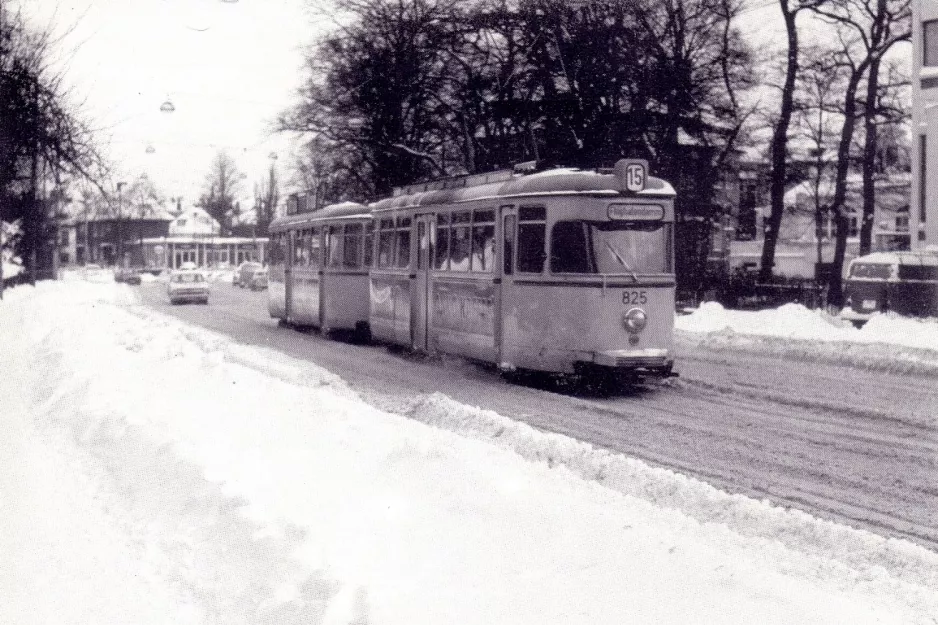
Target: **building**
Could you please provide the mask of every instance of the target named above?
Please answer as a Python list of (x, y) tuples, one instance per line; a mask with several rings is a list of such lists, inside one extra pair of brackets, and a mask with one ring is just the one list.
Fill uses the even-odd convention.
[(222, 236), (220, 224), (203, 209), (195, 207), (183, 211), (168, 224), (167, 232), (162, 236), (146, 238), (141, 241), (143, 265), (147, 267), (176, 269), (186, 262), (194, 262), (198, 267), (210, 268), (234, 266), (246, 261), (266, 261), (268, 239), (264, 237), (244, 237)]
[(268, 241), (267, 237), (242, 237), (222, 236), (219, 223), (201, 208), (193, 207), (174, 215), (164, 212), (145, 218), (93, 217), (89, 219), (73, 219), (64, 223), (59, 230), (59, 260), (62, 265), (95, 263), (104, 266), (126, 266), (156, 269), (172, 269), (180, 267), (184, 262), (193, 262), (200, 267), (209, 268), (232, 266), (248, 260), (266, 261)]
[(912, 0), (913, 26), (912, 39), (913, 45), (912, 96), (913, 168), (911, 214), (915, 234), (912, 238), (913, 248), (922, 248), (928, 245), (938, 245), (938, 0)]
[[(82, 265), (91, 263), (107, 266), (123, 265), (132, 266), (140, 265), (139, 243), (146, 238), (166, 235), (172, 218), (169, 214), (161, 214), (151, 217), (141, 218), (94, 217), (87, 219), (72, 219), (65, 222), (59, 229), (59, 262), (63, 265), (75, 264)], [(123, 261), (119, 260), (123, 255)]]
[[(819, 235), (814, 211), (817, 204), (829, 204), (833, 196), (833, 181), (826, 177), (815, 187), (814, 180), (806, 180), (790, 187), (784, 195), (785, 211), (776, 248), (774, 271), (779, 275), (808, 278), (815, 277), (817, 263), (827, 264), (833, 261), (835, 241), (835, 228), (829, 215), (824, 215)], [(871, 248), (875, 251), (909, 250), (911, 242), (909, 198), (911, 181), (908, 174), (895, 174), (878, 178), (874, 182), (876, 193)], [(731, 242), (730, 264), (732, 268), (757, 269), (760, 263), (764, 238), (763, 217), (767, 217), (769, 206), (756, 208), (759, 223), (755, 238), (751, 239), (737, 232), (737, 239)], [(847, 261), (859, 255), (859, 234), (862, 215), (862, 181), (859, 174), (848, 177), (846, 204), (849, 216), (846, 256)]]

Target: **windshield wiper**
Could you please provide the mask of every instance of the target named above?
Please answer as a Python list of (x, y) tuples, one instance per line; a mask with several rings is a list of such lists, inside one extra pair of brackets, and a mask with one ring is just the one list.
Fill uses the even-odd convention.
[(607, 241), (605, 241), (605, 246), (617, 261), (630, 273), (633, 280), (636, 284), (639, 281), (635, 272), (626, 262), (613, 246)]

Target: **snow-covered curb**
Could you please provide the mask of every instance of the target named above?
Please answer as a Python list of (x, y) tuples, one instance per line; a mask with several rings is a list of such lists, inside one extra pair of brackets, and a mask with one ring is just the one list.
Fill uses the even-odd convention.
[(678, 316), (675, 322), (677, 341), (714, 350), (728, 349), (754, 352), (801, 360), (845, 364), (860, 369), (901, 373), (931, 374), (938, 373), (938, 320), (905, 318), (892, 314), (877, 314), (861, 328), (855, 328), (848, 322), (819, 310), (811, 310), (799, 304), (787, 304), (777, 309), (758, 311), (740, 311), (725, 309), (719, 303), (707, 302), (689, 315)]

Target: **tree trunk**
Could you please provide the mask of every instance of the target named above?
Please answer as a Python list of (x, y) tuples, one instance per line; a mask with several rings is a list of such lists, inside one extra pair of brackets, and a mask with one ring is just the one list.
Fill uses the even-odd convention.
[(784, 210), (785, 183), (787, 176), (787, 153), (788, 133), (794, 106), (794, 96), (798, 66), (798, 36), (795, 21), (798, 9), (790, 10), (788, 0), (779, 0), (786, 26), (788, 49), (785, 81), (782, 89), (780, 113), (773, 135), (771, 146), (772, 167), (770, 177), (770, 197), (771, 211), (765, 228), (759, 280), (766, 281), (772, 277), (776, 247)]
[(838, 307), (843, 306), (842, 274), (849, 228), (849, 220), (845, 211), (846, 181), (850, 163), (849, 154), (856, 123), (856, 111), (857, 105), (856, 94), (860, 81), (869, 63), (865, 60), (850, 76), (844, 98), (844, 122), (838, 149), (834, 196), (829, 209), (836, 225), (836, 243), (830, 280), (829, 303)]
[(862, 167), (863, 181), (862, 198), (863, 202), (859, 255), (869, 254), (872, 250), (872, 233), (875, 215), (875, 160), (877, 145), (877, 131), (876, 122), (880, 60), (877, 56), (870, 64), (866, 100), (864, 108), (865, 137)]

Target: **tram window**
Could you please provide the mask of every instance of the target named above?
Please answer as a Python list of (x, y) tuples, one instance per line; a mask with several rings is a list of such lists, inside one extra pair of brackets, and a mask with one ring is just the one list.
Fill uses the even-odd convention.
[(270, 265), (276, 265), (281, 263), (280, 256), (281, 236), (279, 233), (271, 234), (270, 245)]
[(481, 271), (492, 272), (494, 261), (495, 233), (494, 224), (473, 225), (472, 248), (472, 254), (471, 269), (474, 271)]
[(439, 214), (437, 217), (435, 260), (435, 269), (440, 270), (449, 270), (449, 214)]
[(588, 254), (593, 250), (588, 241), (588, 229), (585, 223), (576, 221), (563, 221), (557, 223), (553, 226), (551, 239), (550, 270), (554, 273), (594, 273), (595, 262)]
[(392, 266), (393, 262), (395, 233), (393, 220), (387, 219), (382, 219), (380, 223), (378, 258), (378, 268), (388, 268)]
[(494, 222), (494, 209), (478, 209), (473, 212), (473, 223), (487, 223)]
[(372, 266), (373, 256), (374, 234), (374, 224), (370, 222), (365, 224), (364, 229), (364, 260), (363, 264), (366, 268)]
[(519, 210), (519, 220), (523, 222), (528, 221), (542, 221), (546, 220), (546, 209), (542, 206), (521, 206)]
[(328, 266), (331, 267), (339, 267), (341, 263), (340, 249), (341, 231), (341, 227), (329, 226), (327, 229), (327, 244)]
[(294, 232), (293, 258), (292, 261), (293, 266), (303, 266), (304, 262), (304, 251), (302, 243), (303, 239), (302, 231)]
[(312, 267), (320, 267), (322, 260), (321, 249), (320, 228), (312, 228), (309, 233), (310, 237), (309, 244), (310, 253), (309, 258), (309, 265)]
[(553, 227), (551, 237), (551, 271), (557, 273), (664, 273), (669, 271), (668, 244), (670, 237), (670, 225), (659, 222), (617, 222), (576, 220), (557, 222)]
[(417, 269), (422, 270), (426, 269), (425, 262), (426, 256), (428, 252), (429, 246), (426, 223), (422, 221), (418, 221), (417, 228), (418, 226), (417, 239), (418, 243), (417, 258)]
[(471, 230), (469, 225), (459, 226), (454, 225), (451, 230), (450, 249), (450, 270), (464, 272), (469, 270), (470, 266), (471, 238)]
[(463, 223), (468, 224), (471, 222), (471, 214), (468, 210), (463, 212), (456, 212), (452, 214), (452, 222), (454, 225)]
[(343, 249), (343, 267), (355, 269), (360, 267), (361, 255), (362, 224), (346, 224), (344, 228)]
[(545, 231), (546, 227), (544, 223), (522, 223), (518, 227), (518, 238), (517, 267), (519, 272), (530, 273), (542, 273), (544, 269), (544, 263), (546, 258), (545, 249)]
[(507, 215), (504, 220), (503, 257), (503, 273), (510, 276), (513, 272), (513, 256), (516, 220), (516, 215)]
[(411, 233), (410, 230), (411, 222), (411, 218), (399, 218), (398, 222), (396, 252), (396, 261), (395, 266), (399, 268), (407, 268), (410, 264)]

